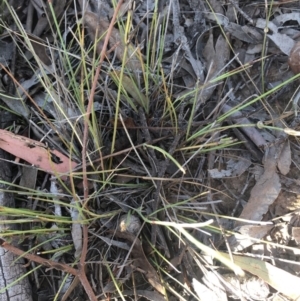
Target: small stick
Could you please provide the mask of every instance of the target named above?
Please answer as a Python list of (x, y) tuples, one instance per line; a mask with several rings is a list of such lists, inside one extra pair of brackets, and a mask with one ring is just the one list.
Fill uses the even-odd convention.
[(8, 251), (9, 251), (17, 255), (45, 266), (49, 268), (54, 268), (76, 276), (78, 275), (78, 270), (75, 269), (66, 264), (59, 263), (51, 260), (46, 259), (36, 255), (28, 253), (26, 253), (20, 249), (8, 243), (4, 240), (0, 238), (0, 246)]
[[(116, 19), (119, 11), (124, 0), (120, 0), (116, 8), (107, 32), (104, 42), (102, 52), (101, 52), (99, 64), (96, 70), (91, 90), (86, 113), (84, 121), (84, 125), (82, 155), (83, 186), (84, 194), (83, 207), (87, 206), (88, 194), (88, 181), (86, 172), (87, 168), (86, 158), (87, 146), (88, 135), (89, 129), (89, 117), (90, 117), (93, 104), (94, 96), (97, 85), (103, 60), (104, 61), (108, 44), (113, 28)], [(97, 299), (89, 283), (85, 273), (85, 263), (88, 247), (88, 230), (87, 225), (82, 225), (83, 231), (83, 242), (82, 251), (79, 264), (79, 272), (78, 276), (88, 295), (90, 300), (97, 301)]]

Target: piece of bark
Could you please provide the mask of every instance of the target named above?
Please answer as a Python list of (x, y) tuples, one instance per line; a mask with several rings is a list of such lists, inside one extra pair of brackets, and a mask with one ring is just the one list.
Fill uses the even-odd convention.
[[(27, 277), (22, 277), (26, 270), (23, 266), (25, 261), (22, 258), (16, 261), (17, 256), (1, 247), (0, 248), (0, 274), (1, 272), (0, 281), (0, 301), (32, 301), (32, 290)], [(7, 161), (2, 161), (0, 165), (0, 206), (3, 206), (13, 208), (15, 207), (15, 202), (12, 193), (7, 192), (8, 187), (4, 182), (10, 183), (11, 179), (11, 174), (10, 165)], [(12, 224), (6, 224), (1, 221), (5, 221), (8, 217), (0, 215), (0, 232), (5, 229), (9, 228), (13, 228)], [(7, 153), (0, 149), (0, 159), (7, 159)], [(8, 288), (4, 290), (5, 287), (9, 287)]]

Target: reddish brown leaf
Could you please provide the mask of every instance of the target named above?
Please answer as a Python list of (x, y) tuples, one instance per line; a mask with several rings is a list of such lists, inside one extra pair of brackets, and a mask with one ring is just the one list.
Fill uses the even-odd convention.
[(72, 161), (66, 156), (56, 150), (52, 150), (42, 143), (19, 135), (16, 135), (8, 131), (0, 130), (0, 148), (10, 153), (15, 156), (24, 160), (38, 168), (53, 175), (58, 176), (65, 173), (69, 172), (77, 166), (76, 162)]

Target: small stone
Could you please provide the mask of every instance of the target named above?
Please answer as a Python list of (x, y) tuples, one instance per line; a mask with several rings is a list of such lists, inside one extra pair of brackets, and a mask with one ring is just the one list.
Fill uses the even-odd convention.
[(136, 235), (139, 231), (141, 227), (141, 223), (140, 219), (136, 216), (132, 215), (122, 215), (120, 219), (119, 228), (121, 232), (127, 232)]

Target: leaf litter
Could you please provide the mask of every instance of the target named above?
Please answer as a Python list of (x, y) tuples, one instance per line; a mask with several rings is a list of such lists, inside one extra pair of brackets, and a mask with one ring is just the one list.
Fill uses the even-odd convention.
[[(30, 279), (35, 293), (40, 297), (47, 291), (45, 300), (61, 299), (104, 300), (108, 298), (134, 296), (135, 300), (187, 300), (192, 297), (196, 300), (265, 299), (275, 300), (275, 295), (292, 300), (299, 298), (298, 260), (299, 254), (299, 144), (297, 136), (300, 122), (296, 98), (299, 67), (297, 50), (300, 35), (298, 1), (193, 1), (123, 1), (118, 7), (108, 0), (94, 2), (33, 0), (20, 3), (14, 1), (4, 2), (0, 16), (0, 81), (1, 119), (0, 148), (11, 155), (0, 157), (13, 168), (14, 180), (4, 180), (0, 193), (9, 193), (15, 204), (0, 203), (7, 226), (1, 228), (1, 249), (18, 255), (29, 246), (38, 245), (38, 256), (26, 257), (53, 268), (36, 271), (35, 280), (43, 273), (52, 285)], [(213, 218), (213, 225), (188, 230), (186, 237), (181, 237), (180, 231), (162, 224), (169, 221), (180, 224), (204, 222)], [(8, 221), (19, 218), (8, 209), (33, 209), (41, 215), (12, 227)], [(239, 279), (222, 265), (230, 258), (247, 272), (245, 279)], [(199, 249), (189, 237), (193, 237), (211, 249), (218, 262)], [(127, 231), (131, 226), (131, 215), (140, 229), (133, 234)], [(17, 228), (24, 232), (34, 230), (36, 234), (24, 236), (10, 231)], [(125, 215), (124, 232), (120, 231), (118, 223)], [(70, 226), (67, 231), (62, 224), (66, 217)], [(20, 241), (16, 246), (10, 245), (11, 237)], [(27, 280), (21, 283), (30, 295)], [(101, 67), (99, 77), (95, 76), (99, 63)], [(281, 282), (282, 278), (289, 279), (290, 283)], [(20, 276), (20, 270), (16, 270), (15, 278)], [(89, 135), (83, 138), (86, 127)], [(117, 21), (111, 26), (113, 15)], [(68, 270), (74, 277), (66, 277)], [(37, 230), (45, 230), (41, 236)], [(140, 217), (145, 223), (137, 222)]]

